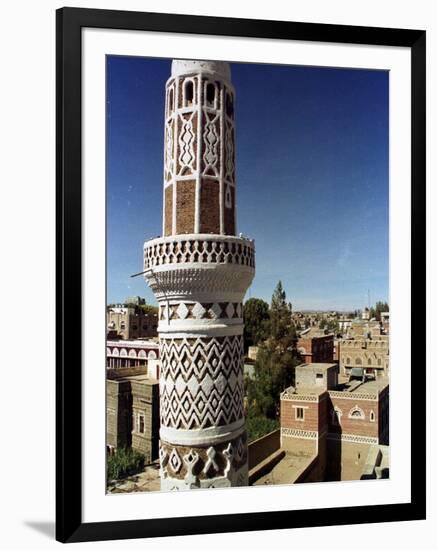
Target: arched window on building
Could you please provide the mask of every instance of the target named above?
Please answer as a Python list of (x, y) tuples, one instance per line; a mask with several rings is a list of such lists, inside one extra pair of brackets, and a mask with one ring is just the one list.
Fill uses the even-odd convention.
[(346, 360), (346, 364), (349, 365), (350, 365), (351, 361), (349, 357), (347, 357)]
[(357, 357), (355, 360), (355, 364), (358, 365), (362, 365), (362, 361), (361, 358)]
[(233, 102), (232, 97), (228, 92), (226, 95), (226, 101), (225, 105), (226, 109), (226, 113), (228, 117), (232, 118), (234, 110), (233, 106)]
[(348, 418), (359, 419), (365, 419), (365, 415), (363, 410), (357, 406), (354, 406), (350, 411), (348, 416), (350, 417)]
[(190, 106), (193, 104), (194, 100), (194, 85), (193, 81), (189, 80), (186, 80), (184, 84), (184, 106)]
[(371, 410), (369, 416), (369, 418), (371, 422), (375, 422), (375, 414), (373, 410)]
[(212, 83), (210, 82), (206, 84), (206, 94), (205, 92), (206, 98), (206, 102), (207, 106), (212, 107), (216, 106), (215, 105), (216, 97), (216, 86)]
[(333, 408), (331, 412), (331, 424), (334, 426), (340, 426), (341, 424), (341, 420), (342, 412), (340, 408), (336, 407)]
[(172, 87), (169, 91), (168, 102), (168, 114), (170, 115), (174, 110), (174, 93)]
[(371, 358), (368, 358), (368, 365), (372, 365), (372, 361)]

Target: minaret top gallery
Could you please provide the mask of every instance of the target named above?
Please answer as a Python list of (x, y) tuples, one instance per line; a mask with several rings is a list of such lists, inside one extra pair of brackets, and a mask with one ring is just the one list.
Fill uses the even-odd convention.
[(222, 62), (190, 61), (175, 60), (172, 64), (172, 72), (165, 89), (165, 135), (163, 237), (147, 241), (144, 246), (144, 266), (145, 278), (159, 302), (159, 330), (161, 363), (160, 384), (160, 473), (162, 490), (179, 490), (248, 485), (247, 443), (244, 414), (243, 355), (243, 298), (254, 277), (255, 267), (255, 248), (252, 240), (236, 236), (234, 118), (234, 104), (235, 92), (232, 85), (229, 64)]

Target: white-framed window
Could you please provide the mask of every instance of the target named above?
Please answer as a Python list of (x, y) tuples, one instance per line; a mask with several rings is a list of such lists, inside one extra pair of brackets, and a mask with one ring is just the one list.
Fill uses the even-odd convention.
[(373, 410), (371, 410), (369, 416), (369, 418), (371, 422), (375, 422), (375, 418), (376, 418), (375, 414)]
[(297, 420), (304, 421), (305, 417), (305, 412), (304, 407), (296, 407), (295, 410), (295, 419)]
[(354, 406), (349, 412), (349, 418), (365, 420), (365, 415), (363, 410), (357, 406)]

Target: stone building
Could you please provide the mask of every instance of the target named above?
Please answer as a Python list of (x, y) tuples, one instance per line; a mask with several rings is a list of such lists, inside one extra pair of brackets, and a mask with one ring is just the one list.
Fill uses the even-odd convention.
[(352, 368), (364, 368), (367, 375), (387, 377), (389, 374), (389, 329), (388, 322), (383, 323), (375, 320), (354, 320), (351, 325), (345, 338), (339, 339), (337, 347), (341, 375), (349, 376)]
[(317, 458), (317, 476), (319, 480), (350, 479), (359, 479), (365, 467), (368, 455), (376, 447), (389, 445), (389, 387), (387, 378), (380, 378), (376, 380), (354, 380), (350, 382), (344, 378), (338, 378), (338, 366), (334, 364), (309, 364), (296, 367), (296, 387), (290, 387), (281, 394), (281, 445), (282, 449), (313, 453)]
[(334, 359), (334, 334), (326, 334), (321, 330), (310, 328), (308, 329), (301, 331), (297, 343), (297, 350), (302, 360), (306, 363), (331, 363)]
[(112, 369), (143, 368), (143, 372), (147, 372), (147, 368), (149, 360), (155, 360), (159, 358), (159, 346), (157, 342), (149, 340), (107, 340), (107, 345), (106, 349), (107, 357), (107, 369)]
[(144, 455), (147, 464), (158, 458), (159, 432), (159, 382), (143, 374), (106, 380), (107, 404), (107, 450), (111, 453), (122, 447), (126, 448), (131, 447)]
[(157, 336), (158, 315), (154, 313), (145, 313), (140, 306), (128, 305), (130, 306), (115, 306), (107, 308), (107, 330), (118, 337), (125, 340), (140, 338), (152, 338)]
[(144, 262), (145, 278), (159, 302), (159, 319), (160, 355), (162, 366), (160, 381), (160, 470), (162, 490), (176, 490), (243, 485), (248, 484), (247, 443), (243, 405), (243, 336), (242, 301), (254, 275), (254, 242), (236, 235), (235, 151), (234, 136), (234, 89), (232, 85), (229, 64), (222, 62), (173, 60), (170, 79), (166, 82), (165, 123), (163, 237), (146, 242), (144, 246)]

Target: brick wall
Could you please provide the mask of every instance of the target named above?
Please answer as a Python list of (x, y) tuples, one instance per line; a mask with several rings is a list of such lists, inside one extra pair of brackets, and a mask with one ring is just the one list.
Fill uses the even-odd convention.
[[(378, 400), (371, 401), (359, 399), (356, 400), (348, 398), (331, 397), (331, 407), (336, 407), (341, 410), (341, 419), (340, 426), (330, 431), (345, 434), (379, 438), (378, 421)], [(364, 418), (354, 417), (349, 418), (351, 412), (356, 406), (364, 412)], [(374, 414), (374, 422), (370, 421), (370, 414), (372, 410)]]
[(107, 411), (106, 438), (106, 444), (114, 448), (130, 446), (131, 442), (131, 414), (130, 414), (132, 398), (131, 397), (130, 384), (126, 382), (107, 381), (106, 386)]
[(235, 235), (236, 228), (235, 227), (235, 188), (232, 186), (230, 186), (231, 198), (232, 202), (231, 203), (232, 205), (229, 209), (225, 204), (224, 213), (224, 233), (227, 235)]
[(211, 233), (220, 234), (220, 209), (219, 188), (219, 184), (218, 180), (203, 179), (201, 182), (200, 191), (200, 233)]
[(176, 233), (180, 234), (183, 233), (194, 233), (195, 209), (195, 180), (186, 180), (177, 182), (176, 211)]
[(280, 448), (280, 428), (256, 440), (252, 441), (248, 446), (248, 459), (249, 469), (251, 469), (257, 465)]
[[(281, 427), (284, 428), (312, 431), (319, 431), (319, 402), (281, 400)], [(300, 420), (296, 418), (296, 410), (297, 406), (303, 408), (304, 414), (304, 419)]]
[(172, 213), (173, 205), (173, 185), (169, 185), (169, 186), (165, 188), (165, 199), (164, 217), (165, 221), (164, 226), (164, 232), (165, 236), (172, 235), (172, 223), (173, 211)]

